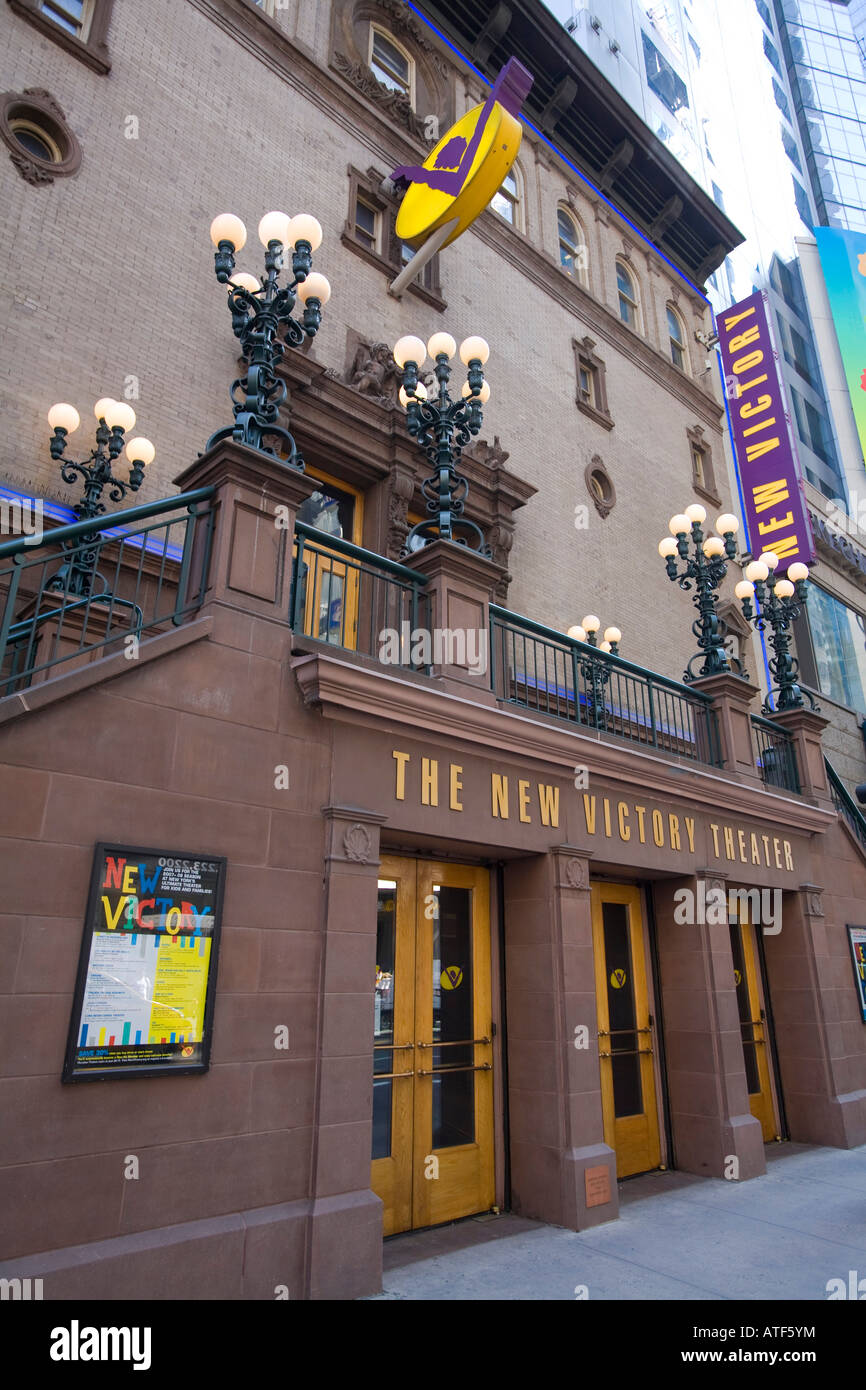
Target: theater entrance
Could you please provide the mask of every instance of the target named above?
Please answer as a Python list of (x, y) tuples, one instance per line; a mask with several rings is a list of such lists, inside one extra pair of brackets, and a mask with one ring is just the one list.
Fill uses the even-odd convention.
[(657, 1168), (661, 1159), (659, 1120), (654, 1061), (653, 1021), (648, 990), (643, 914), (640, 891), (636, 886), (608, 883), (592, 884), (592, 910), (601, 1087), (605, 1141), (616, 1153), (618, 1179)]
[(740, 901), (736, 915), (729, 922), (732, 954), (750, 1112), (760, 1121), (764, 1143), (780, 1138), (770, 1075), (769, 1041), (762, 976), (754, 925), (750, 922), (747, 905)]
[(490, 897), (488, 871), (478, 868), (382, 855), (378, 893), (374, 1042), (372, 1188), (384, 1200), (384, 1235), (441, 1223), (490, 1209), (494, 1202), (493, 1045), (491, 998)]

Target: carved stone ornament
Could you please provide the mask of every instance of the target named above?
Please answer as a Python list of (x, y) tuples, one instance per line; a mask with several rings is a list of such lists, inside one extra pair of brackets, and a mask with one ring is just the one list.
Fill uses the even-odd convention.
[(565, 863), (565, 878), (568, 885), (573, 888), (586, 888), (588, 884), (588, 866), (585, 860), (577, 858), (570, 858)]
[(705, 877), (703, 880), (706, 892), (715, 891), (720, 891), (727, 896), (727, 886), (725, 880), (718, 878)]
[(360, 339), (356, 348), (354, 357), (347, 374), (346, 381), (353, 389), (387, 407), (396, 407), (398, 394), (402, 379), (402, 374), (394, 359), (390, 346), (384, 342), (372, 342)]
[(421, 28), (413, 18), (404, 0), (377, 0), (376, 8), (388, 16), (390, 29), (398, 36), (402, 35), (410, 37), (412, 42), (426, 53), (441, 76), (448, 76), (448, 68), (434, 47), (428, 42)]
[(806, 907), (807, 913), (811, 916), (820, 918), (824, 917), (824, 909), (821, 892), (808, 892), (806, 895)]
[(355, 823), (347, 829), (343, 837), (343, 848), (347, 859), (354, 862), (365, 863), (370, 862), (372, 845), (372, 836), (369, 830), (361, 823)]
[(54, 183), (53, 176), (44, 165), (38, 164), (22, 151), (10, 153), (10, 159), (24, 179), (33, 186), (39, 186)]
[(404, 543), (410, 529), (408, 512), (415, 486), (415, 479), (413, 473), (395, 466), (390, 474), (390, 490), (388, 498), (388, 524), (387, 553), (390, 558), (397, 560), (402, 553)]
[(405, 93), (393, 91), (378, 81), (368, 67), (361, 63), (354, 62), (339, 51), (335, 51), (331, 62), (336, 71), (353, 85), (366, 97), (375, 102), (404, 125), (411, 134), (421, 141), (424, 137), (424, 124), (413, 111), (410, 100)]
[[(27, 88), (20, 92), (7, 92), (0, 94), (0, 140), (10, 149), (10, 159), (22, 177), (33, 186), (42, 187), (52, 184), (55, 178), (77, 174), (80, 167), (82, 155), (80, 144), (68, 123), (63, 109), (48, 90), (41, 88)], [(45, 137), (45, 143), (53, 147), (54, 152), (50, 158), (42, 158), (23, 147), (16, 135), (16, 121), (27, 121)]]

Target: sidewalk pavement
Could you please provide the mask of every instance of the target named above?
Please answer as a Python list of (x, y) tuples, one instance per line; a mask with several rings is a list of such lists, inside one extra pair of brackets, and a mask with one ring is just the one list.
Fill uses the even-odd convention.
[(866, 1146), (849, 1150), (789, 1144), (767, 1146), (767, 1175), (741, 1183), (674, 1172), (654, 1173), (620, 1184), (620, 1219), (577, 1233), (507, 1214), (479, 1216), (441, 1228), (389, 1238), (384, 1245), (383, 1291), (376, 1299), (431, 1300), (574, 1300), (577, 1295), (594, 1300), (827, 1300), (827, 1281), (840, 1278), (848, 1287), (850, 1270), (866, 1282)]

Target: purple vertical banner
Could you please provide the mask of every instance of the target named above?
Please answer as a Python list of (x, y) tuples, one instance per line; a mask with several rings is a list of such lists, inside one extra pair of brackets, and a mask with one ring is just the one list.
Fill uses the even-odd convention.
[(781, 574), (794, 562), (813, 563), (815, 548), (798, 465), (789, 428), (782, 385), (773, 348), (765, 295), (760, 291), (716, 317), (736, 458), (742, 485), (748, 531), (753, 555), (772, 549), (781, 559), (776, 573)]

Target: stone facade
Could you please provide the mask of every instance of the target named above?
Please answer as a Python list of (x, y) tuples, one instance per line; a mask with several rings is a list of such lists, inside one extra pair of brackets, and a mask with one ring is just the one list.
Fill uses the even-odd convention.
[[(405, 332), (481, 333), (491, 344), (485, 435), (500, 437), (513, 471), (539, 494), (520, 514), (511, 554), (510, 607), (563, 630), (592, 610), (625, 632), (625, 656), (662, 667), (678, 678), (691, 651), (691, 604), (667, 582), (655, 549), (673, 509), (706, 499), (693, 490), (689, 430), (702, 427), (721, 476), (723, 409), (693, 330), (707, 327), (705, 303), (664, 260), (544, 144), (527, 136), (519, 157), (521, 198), (519, 230), (490, 210), (439, 261), (444, 310), (408, 291), (399, 302), (387, 295), (388, 276), (340, 241), (349, 213), (350, 168), (382, 171), (425, 154), (426, 143), (332, 62), (345, 26), (345, 6), (281, 4), (272, 19), (246, 0), (153, 0), (145, 26), (133, 6), (115, 4), (108, 36), (111, 74), (98, 75), (4, 6), (4, 85), (12, 91), (39, 85), (55, 94), (82, 146), (78, 175), (34, 189), (5, 162), (9, 332), (17, 345), (6, 386), (6, 431), (0, 446), (0, 482), (72, 501), (48, 455), (45, 413), (54, 400), (77, 402), (84, 424), (69, 444), (90, 443), (90, 401), (131, 392), (139, 429), (157, 446), (137, 501), (164, 496), (177, 472), (231, 416), (228, 393), (238, 360), (222, 291), (214, 280), (208, 226), (215, 213), (232, 209), (248, 224), (248, 245), (238, 256), (239, 269), (260, 270), (257, 219), (272, 206), (313, 212), (326, 235), (314, 262), (333, 284), (322, 327), (306, 356), (340, 378), (357, 340), (393, 343)], [(447, 51), (430, 52), (418, 21), (401, 39), (429, 74), (428, 92), (441, 126), (479, 98), (478, 84)], [(577, 409), (573, 343), (589, 337), (604, 364), (611, 430)], [(557, 209), (570, 209), (589, 249), (584, 286), (559, 265)], [(642, 331), (631, 330), (618, 316), (616, 257), (627, 260), (639, 289)], [(584, 471), (598, 456), (616, 488), (616, 506), (603, 520), (594, 506)], [(676, 306), (686, 327), (687, 372), (669, 360), (666, 303)], [(291, 400), (293, 423), (301, 427), (319, 392), (314, 382)], [(321, 439), (307, 451), (309, 465), (335, 472)], [(733, 506), (725, 477), (718, 476), (720, 511)], [(401, 5), (376, 11), (386, 30)], [(359, 5), (366, 24), (377, 7)]]
[[(472, 514), (488, 530), (491, 558), (436, 542), (407, 562), (427, 578), (432, 626), (488, 625), (493, 601), (563, 630), (591, 609), (625, 630), (625, 655), (677, 677), (692, 649), (689, 598), (670, 586), (655, 550), (671, 511), (694, 500), (689, 442), (696, 428), (720, 461), (723, 415), (693, 338), (704, 304), (604, 201), (592, 198), (551, 150), (528, 138), (520, 154), (521, 229), (488, 212), (440, 260), (442, 310), (420, 293), (389, 298), (385, 270), (345, 246), (349, 170), (387, 169), (425, 150), (417, 123), (357, 70), (371, 18), (416, 55), (419, 88), (444, 122), (476, 99), (475, 80), (395, 1), (280, 5), (273, 18), (246, 0), (154, 0), (145, 28), (136, 7), (115, 0), (106, 40), (111, 70), (101, 73), (5, 7), (7, 87), (52, 90), (82, 143), (79, 174), (37, 189), (6, 164), (14, 359), (0, 477), (35, 490), (56, 488), (40, 421), (54, 398), (83, 403), (137, 376), (139, 424), (160, 450), (143, 496), (209, 486), (215, 526), (204, 602), (176, 628), (146, 636), (136, 662), (114, 654), (62, 669), (0, 701), (2, 1094), (7, 1121), (0, 1144), (0, 1199), (9, 1214), (0, 1275), (45, 1278), (45, 1297), (184, 1298), (354, 1298), (380, 1288), (382, 1210), (370, 1173), (377, 873), (382, 853), (479, 863), (492, 871), (495, 932), (492, 1006), (497, 1204), (577, 1230), (617, 1216), (616, 1154), (604, 1125), (592, 897), (597, 884), (637, 883), (646, 909), (664, 1162), (719, 1177), (733, 1157), (744, 1180), (764, 1171), (760, 1124), (750, 1110), (730, 941), (724, 924), (681, 925), (674, 915), (675, 891), (721, 881), (782, 892), (784, 929), (764, 943), (779, 1128), (790, 1138), (849, 1146), (866, 1142), (866, 1036), (857, 1009), (845, 924), (858, 921), (866, 889), (865, 856), (831, 806), (821, 753), (821, 719), (788, 717), (800, 765), (801, 795), (765, 785), (754, 759), (749, 714), (754, 688), (731, 676), (704, 683), (721, 747), (698, 763), (675, 728), (667, 749), (526, 708), (453, 656), (422, 675), (290, 631), (293, 565), (286, 529), (323, 472), (364, 494), (364, 543), (384, 555), (398, 550), (425, 470), (395, 408), (356, 371), (357, 348), (440, 328), (489, 338), (492, 395), (482, 435), (466, 458)], [(60, 1085), (93, 846), (103, 840), (226, 856), (228, 862), (211, 1065), (207, 1074)], [(313, 476), (229, 442), (196, 456), (229, 415), (226, 392), (237, 362), (206, 234), (213, 213), (233, 209), (251, 228), (271, 206), (314, 212), (327, 237), (315, 260), (334, 285), (320, 336), (285, 360), (292, 426)], [(603, 364), (611, 426), (577, 409), (574, 342)], [(579, 217), (589, 250), (585, 287), (559, 267), (557, 204)], [(624, 257), (641, 289), (642, 332), (626, 327), (617, 312), (616, 257)], [(665, 343), (668, 301), (685, 320), (689, 371), (674, 368)], [(592, 505), (585, 468), (600, 459), (616, 490), (608, 515)], [(452, 764), (449, 802), (422, 794), (423, 760)], [(494, 775), (520, 789), (510, 816), (490, 800)], [(277, 1053), (274, 1030), (286, 1027), (291, 1046)], [(395, 781), (395, 751), (407, 767), (405, 786)], [(139, 1158), (138, 1180), (125, 1178), (127, 1156)], [(238, 265), (259, 268), (251, 245)]]

